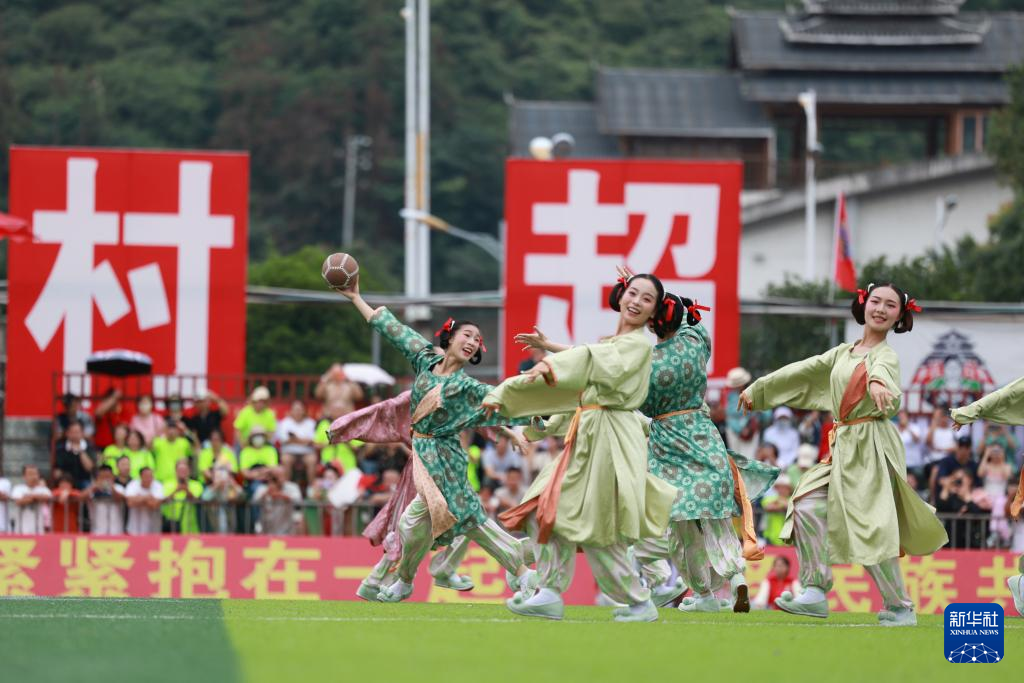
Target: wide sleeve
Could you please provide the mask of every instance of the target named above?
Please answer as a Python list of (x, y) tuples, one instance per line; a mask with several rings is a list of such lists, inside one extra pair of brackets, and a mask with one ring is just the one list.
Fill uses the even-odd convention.
[(432, 344), (420, 334), (400, 321), (385, 307), (379, 307), (369, 321), (371, 327), (382, 335), (386, 340), (407, 358), (417, 373), (430, 368), (437, 357)]
[(980, 419), (984, 419), (1005, 424), (1024, 424), (1024, 376), (1013, 382), (964, 407), (953, 409), (951, 413), (954, 421), (960, 424), (968, 424)]
[(353, 412), (337, 419), (329, 427), (329, 442), (333, 444), (355, 440), (372, 443), (382, 443), (401, 442), (411, 446), (411, 428), (410, 409), (411, 391), (405, 391), (397, 396)]
[(531, 381), (529, 377), (522, 375), (507, 379), (487, 395), (482, 402), (485, 406), (494, 408), (507, 417), (518, 417), (572, 412), (580, 405), (581, 395), (588, 387), (597, 387), (599, 396), (615, 405), (637, 391), (640, 383), (645, 394), (648, 376), (636, 373), (634, 369), (650, 364), (651, 346), (642, 334), (636, 333), (615, 338), (606, 342), (577, 346), (544, 358), (551, 371), (542, 379)]
[(572, 413), (561, 413), (542, 420), (540, 416), (532, 418), (530, 423), (523, 432), (523, 436), (529, 441), (538, 441), (548, 437), (558, 437), (566, 434), (573, 415)]
[(532, 380), (524, 375), (510, 377), (489, 392), (482, 401), (484, 406), (493, 408), (506, 417), (516, 417), (553, 414), (574, 411), (579, 404), (580, 391), (585, 387), (594, 367), (591, 345), (581, 345), (548, 356), (544, 359), (552, 371), (542, 380), (538, 379)]
[(473, 406), (473, 410), (466, 415), (464, 420), (460, 420), (460, 427), (464, 429), (488, 427), (509, 426), (517, 426), (530, 424), (530, 417), (509, 417), (496, 412), (492, 415), (488, 415), (484, 405), (486, 397), (495, 387), (468, 376), (463, 376), (458, 383), (451, 383), (446, 386), (442, 395), (445, 402), (454, 400), (465, 401), (469, 406)]
[(838, 352), (849, 345), (841, 345), (823, 354), (792, 363), (755, 381), (748, 390), (755, 410), (761, 410), (783, 405), (801, 409), (814, 410), (831, 410), (830, 375)]
[(894, 398), (890, 408), (890, 416), (898, 412), (902, 401), (902, 392), (900, 380), (900, 372), (898, 356), (890, 346), (886, 345), (881, 347), (878, 353), (869, 355), (868, 362), (868, 382), (881, 382), (890, 392)]

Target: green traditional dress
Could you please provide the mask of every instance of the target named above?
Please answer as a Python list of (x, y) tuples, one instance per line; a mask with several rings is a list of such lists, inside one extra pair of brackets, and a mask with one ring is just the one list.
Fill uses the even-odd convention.
[(651, 347), (641, 329), (594, 344), (580, 345), (545, 358), (552, 371), (548, 383), (520, 376), (505, 380), (484, 399), (484, 403), (509, 418), (538, 415), (556, 415), (543, 429), (529, 428), (526, 434), (532, 439), (565, 432), (573, 421), (577, 421), (574, 447), (557, 458), (541, 471), (526, 493), (524, 506), (540, 497), (562, 460), (568, 458), (561, 484), (553, 533), (564, 540), (584, 546), (603, 547), (650, 537), (660, 537), (665, 532), (676, 490), (647, 471), (646, 444), (642, 420), (634, 411), (642, 405), (647, 394), (650, 374)]
[[(1014, 425), (1024, 424), (1024, 376), (994, 392), (965, 407), (953, 409), (951, 413), (953, 420), (959, 424), (969, 424), (979, 419), (1005, 424)], [(1024, 505), (1024, 473), (1021, 473), (1017, 491), (1011, 504), (1011, 515), (1017, 517)], [(1020, 560), (1020, 570), (1024, 574), (1024, 554)]]
[(737, 460), (749, 497), (756, 500), (778, 477), (778, 470), (747, 459), (728, 451), (704, 401), (707, 385), (706, 367), (711, 353), (711, 339), (703, 325), (692, 326), (684, 324), (673, 337), (656, 345), (653, 352), (650, 386), (647, 397), (640, 410), (652, 419), (648, 444), (648, 464), (650, 472), (676, 487), (679, 492), (671, 512), (671, 520), (723, 519), (739, 516), (741, 512), (734, 499), (734, 479), (729, 463), (730, 456)]
[[(731, 519), (743, 514), (736, 495), (757, 499), (778, 475), (779, 470), (728, 451), (704, 401), (707, 385), (706, 367), (711, 353), (711, 341), (705, 326), (684, 324), (672, 337), (654, 347), (649, 393), (640, 411), (652, 419), (648, 444), (649, 471), (673, 486), (679, 491), (671, 513), (672, 527), (664, 539), (647, 539), (634, 546), (634, 553), (650, 585), (661, 585), (662, 560), (672, 560), (685, 583), (699, 595), (713, 589), (723, 580), (731, 580), (745, 569), (744, 555), (749, 552), (751, 558), (763, 557), (757, 546), (753, 516), (748, 500), (742, 544)], [(735, 461), (744, 489), (737, 487), (729, 457)]]
[[(905, 452), (899, 435), (891, 419), (898, 411), (901, 398), (898, 357), (884, 341), (862, 356), (853, 355), (854, 344), (845, 343), (822, 354), (787, 366), (754, 382), (747, 391), (756, 410), (785, 405), (801, 409), (830, 411), (842, 422), (856, 423), (834, 427), (831, 463), (818, 463), (800, 478), (788, 510), (781, 538), (793, 540), (793, 500), (827, 486), (827, 518), (829, 557), (832, 564), (858, 563), (871, 566), (901, 555), (901, 549), (914, 556), (932, 553), (947, 543), (947, 536), (932, 507), (923, 502), (906, 482)], [(867, 390), (869, 382), (880, 380), (896, 398), (886, 412), (878, 411)], [(857, 373), (859, 381), (850, 386), (859, 365), (865, 368)]]
[[(450, 545), (456, 537), (484, 524), (488, 519), (477, 495), (470, 485), (467, 476), (468, 456), (462, 448), (459, 438), (460, 432), (473, 427), (506, 425), (516, 422), (499, 416), (488, 418), (481, 406), (482, 400), (493, 387), (471, 377), (461, 370), (446, 376), (435, 375), (432, 370), (443, 358), (429, 341), (397, 319), (388, 309), (380, 307), (371, 318), (369, 323), (410, 361), (416, 374), (412, 390), (410, 407), (413, 417), (413, 457), (419, 462), (442, 496), (449, 516), (441, 514), (432, 506), (431, 484), (413, 470), (417, 490), (425, 500), (430, 510), (435, 546)], [(417, 415), (420, 403), (429, 392), (439, 392), (441, 400), (441, 406), (422, 418)]]
[(951, 410), (952, 419), (959, 424), (969, 424), (977, 420), (982, 419), (1003, 424), (1016, 425), (1024, 424), (1024, 376), (987, 395), (970, 405)]

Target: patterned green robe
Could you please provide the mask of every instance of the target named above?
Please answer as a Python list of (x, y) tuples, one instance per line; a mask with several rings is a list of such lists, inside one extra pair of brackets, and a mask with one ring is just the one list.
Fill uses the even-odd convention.
[[(671, 506), (676, 494), (675, 488), (647, 472), (646, 443), (642, 420), (634, 411), (642, 405), (647, 394), (650, 371), (651, 347), (641, 329), (594, 344), (582, 345), (546, 357), (554, 378), (551, 386), (540, 380), (530, 382), (523, 376), (506, 379), (483, 400), (508, 417), (555, 414), (542, 430), (527, 429), (529, 438), (564, 433), (577, 406), (600, 405), (606, 409), (581, 412), (574, 450), (562, 483), (554, 532), (565, 540), (592, 547), (605, 547), (622, 542), (632, 543), (640, 538), (661, 537), (667, 528)], [(540, 496), (563, 455), (559, 456), (541, 471), (526, 493), (524, 502)]]
[(883, 418), (838, 428), (832, 452), (832, 462), (816, 464), (800, 478), (787, 512), (781, 538), (792, 540), (794, 500), (822, 486), (828, 486), (827, 516), (830, 563), (874, 565), (899, 556), (901, 549), (912, 555), (928, 555), (947, 543), (947, 535), (933, 508), (920, 499), (906, 481), (905, 451), (900, 437), (891, 419), (898, 411), (901, 400), (899, 363), (895, 351), (883, 341), (863, 356), (853, 356), (854, 343), (842, 344), (820, 355), (790, 364), (754, 382), (748, 390), (755, 411), (785, 405), (801, 409), (830, 411), (838, 417), (843, 396), (857, 365), (866, 363), (868, 382), (879, 379), (896, 398), (887, 412), (879, 411), (867, 391), (847, 416), (847, 421), (868, 417)]
[(443, 359), (443, 355), (436, 353), (432, 344), (413, 329), (401, 323), (388, 309), (380, 307), (373, 316), (369, 323), (409, 360), (416, 374), (411, 395), (410, 413), (414, 414), (422, 398), (437, 385), (441, 387), (442, 406), (413, 424), (413, 430), (434, 438), (413, 438), (413, 450), (444, 497), (448, 510), (456, 521), (454, 526), (435, 538), (435, 545), (450, 545), (455, 537), (483, 524), (487, 518), (478, 496), (469, 483), (467, 476), (468, 456), (461, 446), (459, 436), (462, 431), (474, 427), (507, 425), (517, 422), (497, 416), (488, 419), (480, 406), (484, 397), (493, 387), (474, 379), (461, 370), (446, 376), (435, 375), (432, 370)]
[(742, 514), (734, 499), (734, 480), (728, 459), (731, 455), (738, 464), (750, 500), (756, 499), (773, 483), (779, 472), (777, 468), (764, 465), (728, 451), (704, 401), (707, 385), (706, 367), (711, 353), (711, 340), (703, 325), (690, 326), (684, 324), (674, 336), (654, 346), (649, 392), (640, 412), (652, 418), (676, 411), (694, 409), (699, 411), (652, 421), (648, 443), (648, 463), (649, 471), (678, 489), (678, 495), (671, 511), (671, 520), (724, 519)]
[(969, 405), (964, 407), (953, 409), (951, 413), (953, 420), (959, 424), (968, 424), (980, 419), (1004, 424), (1017, 425), (1024, 424), (1024, 376), (989, 394)]

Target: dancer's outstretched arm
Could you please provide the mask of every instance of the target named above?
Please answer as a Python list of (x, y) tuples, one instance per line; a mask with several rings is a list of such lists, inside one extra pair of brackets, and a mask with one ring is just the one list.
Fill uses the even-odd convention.
[(534, 333), (517, 333), (514, 338), (515, 343), (524, 344), (524, 350), (531, 348), (538, 348), (553, 353), (557, 353), (572, 348), (572, 346), (555, 342), (548, 339), (544, 333), (534, 326)]
[(354, 286), (347, 290), (338, 290), (342, 296), (344, 296), (351, 301), (363, 316), (365, 320), (369, 321), (377, 310), (369, 306), (361, 296), (359, 288), (358, 279)]
[(837, 353), (841, 347), (836, 347), (823, 354), (792, 363), (768, 375), (757, 380), (741, 393), (739, 400), (741, 406), (747, 410), (763, 410), (782, 405), (811, 410), (831, 410), (830, 385), (830, 375)]
[(1004, 424), (1024, 424), (1024, 376), (1000, 389), (991, 393), (975, 402), (963, 407), (953, 409), (950, 414), (957, 425), (969, 424), (979, 419), (983, 419)]
[(360, 313), (380, 335), (405, 356), (417, 372), (429, 369), (440, 357), (435, 353), (433, 344), (409, 326), (405, 325), (384, 306), (374, 309), (367, 304), (360, 295), (358, 282), (353, 288), (339, 292), (344, 296), (350, 299)]

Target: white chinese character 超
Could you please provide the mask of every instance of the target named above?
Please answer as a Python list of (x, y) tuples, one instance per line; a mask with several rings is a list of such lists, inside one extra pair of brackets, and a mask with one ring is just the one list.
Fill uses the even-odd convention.
[[(532, 227), (536, 235), (565, 235), (567, 249), (561, 254), (531, 253), (524, 258), (524, 283), (528, 286), (556, 286), (572, 288), (571, 300), (549, 295), (540, 295), (536, 323), (550, 338), (590, 344), (614, 328), (616, 316), (603, 301), (602, 286), (612, 281), (616, 265), (626, 264), (636, 272), (654, 272), (668, 250), (678, 276), (695, 279), (683, 281), (663, 280), (666, 289), (706, 303), (714, 303), (715, 282), (698, 280), (715, 267), (721, 187), (714, 184), (684, 183), (625, 183), (623, 204), (598, 202), (600, 175), (597, 171), (580, 169), (568, 171), (568, 195), (565, 203), (538, 203), (533, 206)], [(619, 255), (599, 253), (598, 242), (601, 237), (623, 237), (629, 235), (630, 215), (640, 215), (643, 221), (640, 233), (629, 253)], [(669, 246), (674, 222), (679, 215), (688, 217), (688, 229), (685, 243)], [(704, 316), (705, 322), (713, 330), (713, 313)]]

